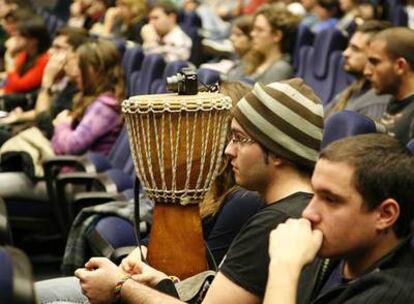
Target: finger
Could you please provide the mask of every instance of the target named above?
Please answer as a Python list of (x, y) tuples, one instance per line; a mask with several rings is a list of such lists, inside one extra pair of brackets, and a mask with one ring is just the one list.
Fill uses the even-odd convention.
[(102, 267), (106, 262), (107, 260), (107, 258), (96, 257), (92, 257), (85, 265), (85, 267), (88, 269), (93, 269)]
[(77, 269), (76, 269), (74, 273), (75, 277), (79, 278), (81, 281), (83, 277), (84, 277), (85, 273), (85, 271), (88, 271), (84, 268), (79, 268)]
[(141, 283), (145, 283), (145, 284), (150, 282), (152, 278), (152, 276), (147, 274), (134, 274), (136, 275), (132, 275), (131, 278), (136, 281)]
[(323, 234), (321, 230), (317, 229), (316, 229), (312, 231), (312, 237), (314, 242), (320, 246), (318, 247), (320, 247), (323, 241)]

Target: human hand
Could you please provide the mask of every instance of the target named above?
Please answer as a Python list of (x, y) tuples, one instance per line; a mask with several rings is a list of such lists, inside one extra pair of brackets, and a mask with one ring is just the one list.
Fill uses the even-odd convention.
[(47, 88), (51, 87), (56, 80), (57, 80), (59, 76), (64, 70), (64, 66), (67, 60), (67, 52), (62, 50), (54, 53), (53, 54), (50, 58), (45, 68), (42, 79), (42, 87)]
[(141, 258), (141, 250), (143, 255), (145, 258), (147, 249), (145, 246), (139, 246), (141, 247), (136, 247), (133, 251), (129, 253), (127, 257), (124, 258), (121, 262), (119, 266), (120, 269), (124, 272), (131, 275), (136, 273), (135, 271), (134, 273), (135, 265), (136, 263), (142, 261)]
[(155, 29), (152, 25), (148, 23), (143, 26), (141, 30), (141, 36), (145, 44), (153, 44), (158, 43), (159, 39), (159, 35), (157, 33)]
[(144, 284), (148, 286), (153, 287), (158, 284), (161, 280), (168, 278), (168, 277), (165, 273), (161, 272), (141, 261), (139, 261), (134, 264), (133, 275), (131, 275), (131, 278), (136, 281), (140, 283)]
[(121, 17), (122, 13), (121, 9), (118, 7), (112, 7), (108, 8), (105, 14), (105, 22), (107, 22), (109, 21), (113, 23), (118, 17)]
[(122, 279), (124, 275), (120, 269), (107, 258), (92, 258), (85, 264), (85, 268), (80, 268), (75, 271), (75, 276), (79, 278), (82, 292), (89, 300), (90, 304), (98, 304), (111, 303), (115, 286)]
[(22, 108), (18, 107), (17, 107), (5, 117), (0, 119), (0, 124), (4, 125), (5, 124), (12, 124), (18, 122), (23, 112)]
[(63, 110), (65, 111), (60, 112), (53, 121), (53, 125), (56, 126), (63, 123), (71, 124), (73, 120), (72, 116), (71, 115), (69, 110)]
[(272, 231), (270, 235), (269, 248), (269, 252), (271, 263), (279, 263), (283, 265), (289, 265), (294, 267), (298, 267), (299, 271), (304, 266), (312, 261), (315, 257), (322, 244), (323, 239), (323, 235), (321, 231), (316, 229), (312, 230), (310, 221), (302, 218), (300, 219), (288, 219), (284, 224), (279, 224), (277, 228)]

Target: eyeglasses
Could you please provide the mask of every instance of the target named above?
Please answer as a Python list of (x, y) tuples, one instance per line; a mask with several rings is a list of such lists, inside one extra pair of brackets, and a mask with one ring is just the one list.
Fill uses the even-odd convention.
[(237, 134), (231, 134), (230, 137), (230, 142), (239, 146), (239, 147), (247, 144), (251, 144), (256, 142), (256, 141), (250, 138), (241, 136)]

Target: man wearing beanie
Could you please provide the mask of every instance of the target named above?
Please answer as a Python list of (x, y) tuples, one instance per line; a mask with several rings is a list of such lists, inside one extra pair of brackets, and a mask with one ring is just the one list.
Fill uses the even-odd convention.
[[(292, 79), (287, 81), (274, 83), (265, 86), (259, 83), (255, 85), (252, 91), (240, 100), (233, 112), (234, 116), (231, 127), (232, 137), (225, 151), (231, 161), (236, 181), (239, 185), (249, 190), (258, 191), (267, 204), (247, 222), (233, 242), (202, 303), (262, 303), (268, 275), (269, 258), (268, 251), (269, 232), (289, 218), (300, 218), (302, 212), (312, 197), (310, 178), (319, 153), (323, 130), (323, 110), (319, 99), (309, 87), (305, 85), (301, 79)], [(153, 287), (161, 282), (169, 281), (156, 270), (142, 263), (140, 267), (141, 275), (147, 279), (139, 282), (132, 280), (123, 281), (122, 291), (119, 293), (122, 303), (183, 303), (178, 300), (149, 288), (143, 284)], [(108, 260), (95, 258), (94, 262), (97, 270), (80, 274), (82, 286), (86, 286), (84, 292), (92, 303), (104, 303), (99, 300), (101, 294), (90, 295), (88, 285), (101, 282), (100, 291), (106, 286), (114, 286), (119, 278), (119, 269)], [(305, 268), (302, 275), (305, 280), (313, 274), (310, 268)]]
[[(312, 197), (310, 178), (318, 157), (323, 131), (323, 110), (319, 99), (309, 87), (305, 85), (301, 79), (292, 79), (284, 82), (272, 83), (266, 86), (257, 83), (251, 92), (240, 100), (233, 112), (234, 116), (231, 127), (232, 131), (232, 139), (224, 152), (231, 160), (237, 184), (249, 190), (258, 191), (268, 204), (247, 222), (233, 242), (206, 296), (204, 303), (258, 303), (262, 301), (265, 292), (269, 261), (268, 250), (269, 233), (274, 227), (290, 218), (300, 218), (303, 211)], [(303, 275), (311, 275), (306, 270)]]

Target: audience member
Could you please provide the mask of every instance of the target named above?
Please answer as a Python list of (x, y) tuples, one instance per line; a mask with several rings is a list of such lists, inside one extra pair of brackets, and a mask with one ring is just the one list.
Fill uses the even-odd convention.
[(143, 42), (143, 46), (145, 54), (157, 53), (162, 55), (167, 63), (179, 59), (184, 60), (188, 60), (191, 52), (192, 42), (190, 38), (182, 30), (177, 23), (177, 9), (171, 2), (158, 2), (153, 5), (149, 13), (149, 23), (143, 26), (141, 31), (141, 35)]
[[(310, 176), (317, 157), (322, 136), (323, 122), (323, 111), (318, 97), (299, 78), (283, 82), (266, 85), (256, 84), (252, 92), (247, 95), (235, 106), (231, 140), (226, 149), (226, 154), (230, 157), (236, 183), (250, 190), (257, 190), (268, 204), (246, 223), (232, 244), (206, 296), (204, 303), (259, 303), (264, 294), (267, 277), (267, 269), (269, 258), (267, 252), (269, 231), (290, 217), (298, 217), (311, 199)], [(114, 288), (123, 275), (123, 271), (107, 259), (93, 258), (86, 265), (86, 269), (78, 269), (75, 274), (79, 277), (84, 294), (94, 303), (103, 303), (111, 300)], [(156, 292), (133, 280), (125, 280), (123, 284), (121, 295), (123, 301), (138, 303), (175, 303), (179, 301)], [(153, 286), (166, 276), (137, 260), (134, 265), (129, 265), (135, 279), (144, 278), (143, 282)], [(284, 107), (288, 111), (280, 111)]]
[(351, 110), (368, 116), (375, 119), (380, 119), (383, 115), (391, 97), (388, 95), (377, 95), (371, 87), (370, 82), (365, 78), (363, 74), (365, 66), (368, 60), (367, 50), (369, 42), (373, 35), (386, 28), (391, 27), (391, 23), (384, 21), (371, 20), (366, 22), (359, 26), (349, 42), (348, 46), (343, 53), (344, 61), (344, 70), (357, 78), (346, 88), (335, 97), (333, 101), (328, 104), (325, 110), (325, 116), (326, 120), (333, 113), (344, 110)]
[(47, 51), (50, 45), (50, 37), (46, 26), (41, 18), (33, 15), (32, 19), (20, 21), (17, 30), (17, 34), (22, 41), (22, 51), (17, 55), (15, 63), (14, 70), (7, 73), (6, 79), (6, 83), (3, 89), (4, 94), (15, 93), (22, 93), (34, 90), (40, 87), (43, 72), (49, 58)]
[(377, 94), (390, 94), (393, 98), (388, 105), (385, 113), (381, 121), (395, 137), (405, 143), (414, 137), (414, 31), (410, 29), (402, 27), (395, 27), (380, 32), (373, 37), (370, 42), (368, 48), (368, 62), (364, 71), (365, 75), (370, 81)]
[(286, 79), (293, 77), (293, 68), (291, 65), (291, 53), (295, 39), (297, 28), (299, 21), (298, 17), (289, 12), (283, 5), (265, 5), (258, 9), (254, 17), (253, 28), (251, 33), (253, 50), (254, 49), (262, 59), (258, 62), (257, 58), (253, 61), (246, 64), (246, 73), (251, 80), (255, 82), (261, 82), (265, 84)]
[(221, 79), (225, 80), (234, 81), (242, 80), (246, 77), (245, 68), (245, 61), (249, 61), (253, 60), (260, 61), (261, 56), (255, 52), (251, 50), (252, 46), (252, 43), (250, 35), (253, 23), (253, 17), (247, 15), (236, 18), (233, 22), (230, 38), (234, 51), (233, 58), (227, 59), (223, 59), (218, 62), (208, 63), (202, 64), (200, 67), (219, 71)]
[(411, 242), (411, 225), (414, 215), (414, 158), (411, 152), (402, 144), (390, 136), (381, 134), (371, 134), (351, 137), (333, 143), (322, 152), (311, 181), (315, 194), (303, 213), (303, 219), (288, 220), (285, 224), (281, 224), (271, 233), (269, 249), (270, 260), (268, 284), (264, 303), (274, 303), (295, 304), (299, 274), (304, 265), (312, 261), (316, 254), (321, 257), (330, 259), (322, 262), (315, 280), (308, 282), (309, 292), (302, 290), (298, 293), (299, 297), (307, 293), (312, 295), (307, 303), (389, 303), (402, 304), (414, 302), (414, 271), (413, 248)]

